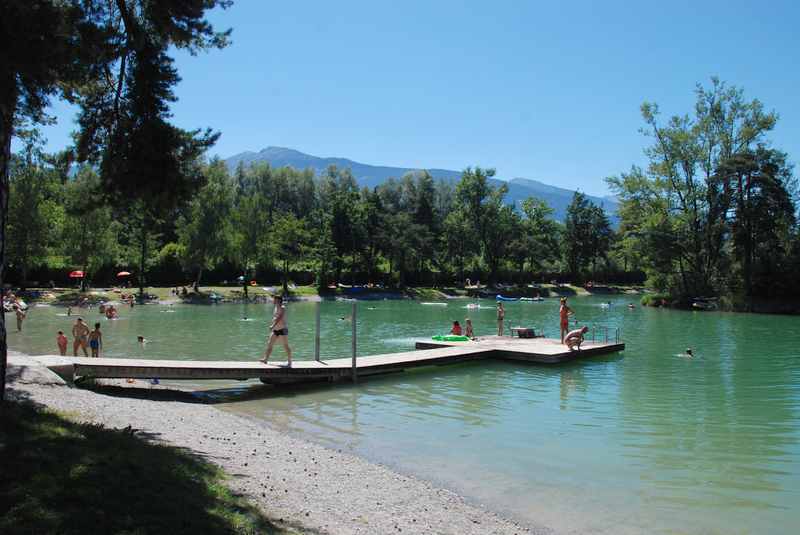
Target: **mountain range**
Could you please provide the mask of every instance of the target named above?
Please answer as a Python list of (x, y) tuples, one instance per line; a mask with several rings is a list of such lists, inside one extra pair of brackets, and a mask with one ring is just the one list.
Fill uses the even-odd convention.
[[(246, 151), (227, 158), (225, 162), (231, 171), (235, 170), (239, 164), (249, 165), (259, 162), (267, 162), (273, 167), (289, 166), (298, 169), (312, 168), (318, 175), (332, 164), (342, 169), (349, 168), (360, 186), (372, 188), (392, 178), (400, 178), (406, 173), (418, 171), (418, 168), (378, 166), (361, 163), (345, 158), (333, 157), (325, 158), (309, 155), (293, 149), (278, 147), (268, 147), (258, 152)], [(495, 186), (505, 183), (508, 187), (507, 202), (518, 206), (524, 199), (532, 196), (545, 200), (554, 211), (554, 218), (563, 221), (566, 211), (575, 191), (524, 178), (513, 178), (507, 181), (493, 180)], [(616, 223), (617, 201), (612, 197), (599, 197), (587, 195), (588, 199), (595, 204), (604, 208), (613, 223)], [(429, 168), (427, 170), (435, 179), (455, 183), (461, 178), (461, 171)]]

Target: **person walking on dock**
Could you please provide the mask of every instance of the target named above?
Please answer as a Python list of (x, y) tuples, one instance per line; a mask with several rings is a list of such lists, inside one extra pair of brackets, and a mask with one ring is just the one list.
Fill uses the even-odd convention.
[(562, 297), (560, 301), (560, 307), (559, 311), (560, 321), (560, 327), (561, 343), (563, 344), (565, 341), (565, 336), (568, 331), (569, 325), (569, 315), (573, 315), (573, 311), (568, 307), (566, 297)]
[(274, 309), (272, 322), (270, 328), (270, 334), (264, 358), (259, 361), (267, 364), (275, 342), (279, 342), (285, 349), (287, 356), (287, 364), (290, 368), (292, 364), (292, 354), (288, 342), (288, 328), (286, 322), (286, 311), (282, 296), (278, 295), (273, 296)]
[(505, 311), (502, 302), (497, 302), (497, 318), (498, 336), (503, 336), (504, 330), (504, 323)]

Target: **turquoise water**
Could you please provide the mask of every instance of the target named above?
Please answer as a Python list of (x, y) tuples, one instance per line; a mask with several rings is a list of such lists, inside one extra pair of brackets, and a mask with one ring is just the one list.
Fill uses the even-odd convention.
[[(601, 298), (572, 298), (579, 323), (619, 329), (628, 348), (622, 353), (554, 367), (502, 362), (480, 362), (428, 369), (368, 380), (361, 383), (278, 391), (251, 381), (241, 396), (242, 383), (227, 385), (225, 409), (268, 421), (271, 425), (338, 449), (347, 450), (460, 491), (469, 498), (508, 515), (569, 531), (605, 533), (794, 533), (800, 521), (800, 318), (789, 317), (627, 308), (628, 297), (611, 297), (612, 305), (603, 309)], [(270, 309), (262, 305), (178, 306), (123, 308), (121, 320), (100, 322), (106, 338), (106, 355), (198, 359), (256, 359), (262, 352)], [(411, 301), (360, 302), (358, 309), (359, 355), (409, 350), (415, 339), (445, 332), (454, 319), (472, 318), (478, 334), (491, 334), (495, 321), (492, 301), (481, 301), (486, 309), (466, 310), (466, 300), (451, 300), (446, 307), (422, 305)], [(34, 307), (22, 333), (8, 331), (11, 349), (38, 354), (55, 352), (55, 329), (69, 330), (72, 320), (58, 307)], [(322, 358), (348, 356), (350, 349), (350, 302), (323, 302)], [(541, 327), (549, 337), (557, 335), (557, 301), (506, 304), (508, 324)], [(289, 304), (290, 340), (298, 358), (312, 358), (315, 303)], [(143, 350), (136, 342), (137, 333), (149, 339)], [(697, 356), (691, 360), (681, 355), (690, 346)], [(98, 313), (85, 312), (92, 324)], [(273, 358), (284, 359), (280, 347)]]

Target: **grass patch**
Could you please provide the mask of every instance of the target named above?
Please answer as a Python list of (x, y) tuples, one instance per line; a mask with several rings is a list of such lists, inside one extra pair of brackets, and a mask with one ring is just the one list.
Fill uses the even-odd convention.
[(66, 534), (103, 533), (148, 534), (206, 533), (217, 534), (293, 533), (274, 524), (243, 498), (234, 495), (224, 484), (225, 475), (218, 467), (178, 448), (150, 443), (122, 430), (111, 430), (98, 425), (74, 422), (58, 414), (36, 408), (28, 402), (6, 402), (0, 406), (0, 533), (8, 534), (61, 533)]
[(650, 293), (643, 295), (640, 302), (642, 306), (652, 306), (656, 307), (665, 306), (670, 306), (673, 304), (673, 300), (668, 294), (655, 292), (657, 293)]

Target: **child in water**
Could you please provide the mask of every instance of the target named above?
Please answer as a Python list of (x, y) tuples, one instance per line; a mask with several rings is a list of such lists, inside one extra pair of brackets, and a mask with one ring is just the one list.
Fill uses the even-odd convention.
[(99, 357), (99, 352), (102, 347), (102, 335), (100, 331), (100, 323), (95, 323), (95, 329), (89, 333), (89, 343), (91, 350), (92, 355), (91, 356), (95, 358)]
[(65, 356), (66, 354), (68, 344), (68, 340), (64, 334), (63, 331), (59, 330), (56, 339), (58, 348), (61, 356)]

